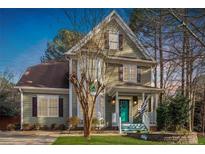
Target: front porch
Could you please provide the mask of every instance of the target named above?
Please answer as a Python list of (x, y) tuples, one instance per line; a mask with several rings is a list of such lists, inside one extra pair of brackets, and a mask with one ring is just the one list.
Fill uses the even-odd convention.
[(152, 128), (157, 126), (156, 119), (156, 110), (158, 105), (158, 101), (160, 90), (156, 88), (148, 87), (142, 87), (137, 86), (133, 87), (116, 87), (112, 88), (109, 92), (110, 93), (112, 98), (112, 102), (111, 102), (114, 107), (114, 112), (112, 112), (112, 127), (116, 127), (121, 131), (126, 130), (124, 131), (135, 130), (143, 131), (145, 130), (149, 131)]

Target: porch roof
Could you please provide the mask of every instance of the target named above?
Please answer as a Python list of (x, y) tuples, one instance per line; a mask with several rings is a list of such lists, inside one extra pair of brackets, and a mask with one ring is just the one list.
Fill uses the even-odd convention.
[(112, 86), (111, 85), (108, 89), (108, 94), (111, 96), (115, 95), (116, 92), (125, 93), (135, 94), (138, 93), (159, 93), (163, 92), (163, 89), (153, 87), (149, 86), (142, 85), (133, 83), (119, 83), (117, 84), (116, 84)]

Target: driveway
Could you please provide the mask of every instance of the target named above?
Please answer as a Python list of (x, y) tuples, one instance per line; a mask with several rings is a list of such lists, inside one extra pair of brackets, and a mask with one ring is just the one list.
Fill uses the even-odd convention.
[(0, 145), (44, 145), (51, 144), (55, 141), (56, 137), (56, 136), (51, 135), (48, 133), (34, 133), (30, 132), (12, 131), (0, 131)]

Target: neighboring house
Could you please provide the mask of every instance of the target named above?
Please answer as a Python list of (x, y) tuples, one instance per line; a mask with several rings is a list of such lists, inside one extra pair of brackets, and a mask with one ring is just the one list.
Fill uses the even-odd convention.
[(109, 69), (113, 71), (109, 85), (105, 90), (97, 99), (94, 117), (104, 119), (104, 126), (107, 127), (118, 126), (119, 122), (119, 117), (121, 117), (122, 124), (128, 124), (136, 123), (137, 119), (137, 115), (143, 115), (143, 120), (142, 121), (149, 130), (151, 126), (156, 126), (156, 110), (158, 103), (159, 94), (163, 91), (161, 89), (153, 87), (152, 84), (153, 69), (157, 64), (147, 53), (134, 34), (117, 13), (114, 11), (109, 15), (77, 44), (66, 53), (65, 54), (67, 62), (53, 62), (41, 64), (28, 68), (16, 86), (21, 91), (21, 123), (37, 123), (49, 125), (53, 123), (60, 124), (67, 124), (67, 119), (73, 116), (77, 116), (82, 120), (83, 118), (82, 111), (73, 87), (68, 78), (68, 72), (71, 73), (78, 70), (78, 60), (75, 55), (93, 36), (98, 34), (102, 26), (106, 27), (105, 29), (106, 33), (105, 37), (109, 37), (103, 46), (103, 50), (110, 50), (116, 54), (110, 55), (108, 59)]

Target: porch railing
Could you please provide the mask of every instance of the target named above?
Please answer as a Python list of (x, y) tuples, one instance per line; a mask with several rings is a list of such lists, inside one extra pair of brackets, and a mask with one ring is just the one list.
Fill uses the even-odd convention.
[(149, 132), (150, 126), (150, 119), (148, 115), (148, 112), (145, 112), (143, 115), (143, 116), (142, 120), (144, 124), (148, 130)]
[(145, 112), (143, 115), (143, 119), (142, 119), (144, 124), (148, 130), (149, 131), (150, 130), (150, 126), (156, 125), (156, 112)]

